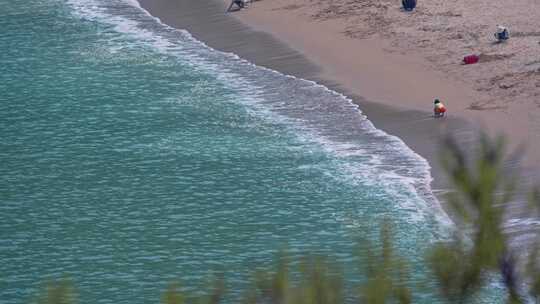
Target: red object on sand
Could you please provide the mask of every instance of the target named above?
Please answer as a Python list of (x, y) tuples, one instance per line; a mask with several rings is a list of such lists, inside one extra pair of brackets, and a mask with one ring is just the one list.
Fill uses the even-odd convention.
[(473, 64), (478, 62), (479, 60), (479, 56), (477, 55), (469, 55), (464, 57), (463, 62), (466, 64)]
[(445, 113), (446, 112), (446, 108), (444, 107), (442, 107), (438, 109), (440, 113)]

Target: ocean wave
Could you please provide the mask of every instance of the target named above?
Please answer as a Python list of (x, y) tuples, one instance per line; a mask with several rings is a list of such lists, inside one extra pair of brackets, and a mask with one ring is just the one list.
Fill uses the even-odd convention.
[[(143, 47), (149, 47), (160, 53), (177, 58), (179, 62), (197, 71), (210, 74), (237, 94), (236, 100), (245, 105), (256, 115), (282, 123), (288, 126), (301, 141), (315, 144), (334, 157), (340, 173), (334, 177), (356, 185), (380, 186), (395, 198), (396, 206), (414, 222), (430, 221), (433, 217), (440, 226), (443, 235), (453, 224), (433, 194), (430, 185), (432, 179), (428, 162), (412, 150), (399, 138), (376, 128), (350, 98), (313, 81), (301, 79), (250, 63), (235, 54), (218, 51), (197, 40), (188, 31), (175, 29), (162, 23), (159, 19), (152, 16), (133, 0), (106, 1), (94, 0), (67, 0), (75, 14), (84, 21), (108, 24), (114, 31), (129, 36), (129, 43)], [(110, 45), (110, 52), (119, 53), (118, 46)]]

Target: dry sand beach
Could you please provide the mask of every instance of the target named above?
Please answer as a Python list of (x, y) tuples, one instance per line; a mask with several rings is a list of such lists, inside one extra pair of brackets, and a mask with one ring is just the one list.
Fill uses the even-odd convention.
[[(527, 165), (537, 165), (540, 161), (540, 23), (540, 2), (533, 0), (517, 0), (512, 2), (479, 0), (471, 1), (420, 1), (417, 10), (410, 13), (401, 11), (399, 1), (351, 0), (320, 1), (316, 0), (266, 0), (253, 3), (252, 9), (237, 12), (236, 16), (255, 28), (274, 34), (306, 55), (310, 59), (324, 67), (323, 75), (336, 80), (354, 92), (372, 101), (420, 110), (429, 110), (429, 103), (435, 96), (443, 99), (450, 107), (451, 115), (464, 118), (484, 128), (492, 133), (504, 133), (511, 139), (514, 147), (520, 143), (527, 144), (528, 153), (525, 161)], [(496, 43), (493, 34), (498, 23), (510, 27), (511, 39), (505, 43)], [(480, 63), (472, 65), (461, 65), (463, 55), (480, 54)]]
[[(473, 0), (419, 2), (417, 10), (409, 14), (401, 10), (399, 1), (377, 0), (262, 0), (253, 2), (248, 9), (225, 14), (229, 2), (224, 0), (202, 1), (140, 0), (141, 6), (168, 25), (189, 31), (198, 39), (219, 50), (234, 53), (256, 64), (299, 77), (316, 81), (352, 98), (376, 126), (403, 139), (410, 147), (428, 160), (432, 166), (434, 179), (433, 187), (435, 194), (442, 194), (450, 189), (438, 162), (438, 142), (442, 135), (450, 132), (457, 136), (464, 146), (473, 146), (477, 129), (482, 129), (492, 134), (504, 133), (508, 138), (512, 149), (524, 144), (527, 150), (523, 162), (523, 181), (530, 185), (539, 183), (540, 144), (540, 35), (536, 29), (540, 27), (540, 3), (535, 0), (517, 0), (509, 4), (498, 1)], [(444, 119), (433, 119), (430, 112), (434, 98), (440, 98), (449, 108), (449, 116)], [(511, 40), (502, 44), (494, 43), (493, 33), (500, 22), (510, 28)], [(462, 56), (474, 53), (481, 55), (481, 62), (473, 65), (461, 65)], [(530, 226), (517, 224), (511, 231), (525, 240)], [(511, 218), (526, 217), (522, 204), (513, 209)], [(506, 166), (511, 169), (517, 164), (510, 161)]]

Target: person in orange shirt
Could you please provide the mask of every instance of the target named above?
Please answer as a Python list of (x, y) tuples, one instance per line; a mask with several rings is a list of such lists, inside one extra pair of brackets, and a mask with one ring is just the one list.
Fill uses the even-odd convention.
[(438, 118), (444, 116), (446, 112), (446, 108), (442, 102), (441, 103), (439, 99), (435, 99), (434, 104), (434, 117)]

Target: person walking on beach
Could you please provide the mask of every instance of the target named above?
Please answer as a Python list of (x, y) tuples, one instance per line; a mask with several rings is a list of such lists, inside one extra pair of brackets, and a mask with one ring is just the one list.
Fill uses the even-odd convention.
[(238, 10), (240, 10), (248, 7), (248, 0), (232, 0), (230, 5), (228, 9), (227, 8), (227, 12), (231, 12), (232, 11), (232, 7), (235, 5), (237, 6)]
[(446, 107), (444, 105), (439, 99), (435, 99), (434, 104), (434, 116), (435, 118), (439, 118), (444, 116), (446, 111)]

